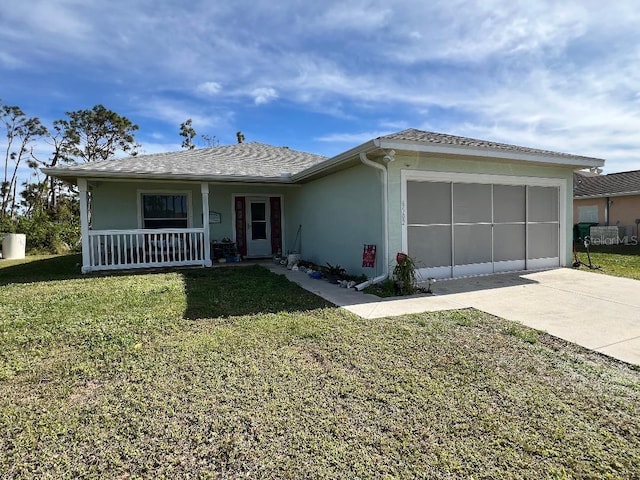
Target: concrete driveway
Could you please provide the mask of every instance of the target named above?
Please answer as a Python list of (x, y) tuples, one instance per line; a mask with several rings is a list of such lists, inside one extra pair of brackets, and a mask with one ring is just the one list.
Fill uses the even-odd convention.
[(541, 330), (558, 337), (627, 362), (640, 365), (640, 281), (565, 268), (531, 273), (512, 273), (437, 282), (432, 288), (433, 294), (396, 299), (384, 300), (374, 296), (340, 288), (323, 281), (313, 280), (302, 272), (291, 272), (276, 266), (275, 273), (286, 273), (287, 277), (305, 288), (350, 311), (365, 318), (377, 318), (429, 311), (437, 311), (470, 307)]

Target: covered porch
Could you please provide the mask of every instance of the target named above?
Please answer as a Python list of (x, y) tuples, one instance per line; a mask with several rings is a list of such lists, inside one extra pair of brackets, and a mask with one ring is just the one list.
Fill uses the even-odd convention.
[(144, 268), (187, 266), (197, 266), (208, 267), (212, 266), (210, 243), (210, 229), (209, 222), (204, 220), (209, 218), (209, 183), (200, 183), (202, 221), (199, 227), (188, 226), (188, 228), (167, 228), (171, 221), (166, 219), (162, 224), (156, 220), (156, 224), (160, 228), (148, 228), (154, 224), (152, 219), (140, 225), (144, 228), (124, 229), (92, 229), (92, 216), (89, 199), (89, 188), (87, 178), (78, 178), (80, 204), (81, 238), (82, 244), (82, 273), (97, 271)]

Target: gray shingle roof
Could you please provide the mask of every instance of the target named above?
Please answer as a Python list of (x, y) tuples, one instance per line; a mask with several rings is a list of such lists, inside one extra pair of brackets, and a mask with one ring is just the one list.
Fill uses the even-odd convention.
[[(329, 171), (337, 165), (345, 165), (349, 162), (357, 162), (357, 148), (368, 148), (376, 141), (372, 141), (330, 159), (319, 155), (297, 151), (284, 147), (278, 147), (255, 142), (222, 146), (210, 148), (172, 152), (113, 159), (105, 161), (71, 165), (52, 169), (43, 169), (46, 173), (69, 180), (79, 176), (92, 177), (128, 177), (180, 178), (194, 180), (266, 181), (271, 182), (290, 181), (288, 174), (294, 175), (310, 171), (317, 167), (315, 173)], [(381, 137), (377, 140), (405, 143), (407, 150), (432, 145), (460, 147), (460, 151), (454, 153), (477, 155), (476, 150), (485, 149), (490, 156), (492, 152), (505, 158), (517, 158), (518, 153), (539, 155), (543, 161), (550, 156), (568, 160), (564, 163), (584, 166), (593, 164), (596, 159), (469, 138), (412, 129), (402, 131)], [(538, 160), (526, 157), (525, 161)]]
[(470, 147), (474, 148), (510, 152), (569, 158), (594, 160), (595, 158), (526, 147), (458, 136), (425, 131), (415, 129), (411, 128), (395, 133), (381, 137), (382, 139), (415, 142), (423, 142), (433, 144), (439, 144), (449, 146)]
[(253, 142), (208, 148), (145, 155), (74, 165), (64, 168), (74, 172), (122, 174), (165, 176), (178, 176), (209, 177), (224, 176), (276, 178), (286, 173), (294, 174), (327, 159), (322, 156), (293, 150), (286, 147), (279, 147)]
[(623, 172), (602, 175), (594, 175), (578, 173), (574, 173), (574, 197), (605, 196), (626, 193), (633, 193), (638, 194), (640, 191), (640, 170)]

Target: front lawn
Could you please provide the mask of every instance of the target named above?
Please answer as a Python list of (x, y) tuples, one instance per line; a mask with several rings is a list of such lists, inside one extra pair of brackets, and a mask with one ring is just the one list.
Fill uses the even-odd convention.
[(633, 478), (640, 470), (640, 371), (554, 338), (474, 310), (422, 314), (376, 320), (361, 319), (314, 296), (260, 266), (86, 277), (77, 276), (72, 256), (15, 265), (0, 264), (0, 478)]
[[(615, 276), (631, 278), (640, 280), (640, 245), (590, 245), (590, 251), (591, 261), (594, 266), (600, 266), (602, 269), (592, 271)], [(581, 243), (578, 247), (578, 254), (579, 258), (583, 263), (588, 264), (588, 257), (584, 247)], [(580, 266), (581, 269), (588, 270), (586, 266)]]

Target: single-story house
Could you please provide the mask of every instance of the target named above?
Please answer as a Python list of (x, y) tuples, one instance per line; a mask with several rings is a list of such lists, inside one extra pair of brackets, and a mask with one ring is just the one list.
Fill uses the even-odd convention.
[(617, 226), (622, 229), (621, 234), (629, 236), (637, 235), (640, 218), (640, 170), (603, 175), (590, 172), (575, 172), (574, 177), (574, 221), (584, 223), (596, 223), (603, 226)]
[[(448, 278), (497, 272), (565, 266), (571, 264), (573, 170), (603, 166), (604, 160), (449, 135), (410, 129), (376, 138), (330, 158), (255, 142), (126, 158), (46, 169), (46, 173), (79, 186), (81, 206), (83, 272), (109, 269), (183, 265), (212, 266), (212, 247), (229, 239), (243, 258), (264, 257), (298, 251), (304, 259), (320, 264), (341, 264), (348, 272), (383, 279), (393, 266), (396, 252), (407, 252), (416, 262), (423, 278)], [(363, 249), (375, 244), (377, 255), (373, 268), (363, 267)]]

